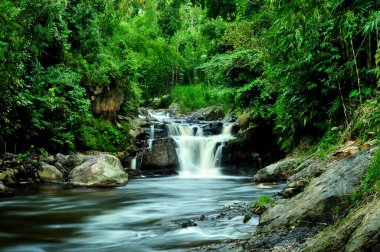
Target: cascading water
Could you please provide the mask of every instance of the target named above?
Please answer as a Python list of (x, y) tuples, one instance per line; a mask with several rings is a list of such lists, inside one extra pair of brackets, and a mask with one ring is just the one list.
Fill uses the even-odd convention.
[(137, 157), (134, 157), (131, 161), (131, 169), (136, 170), (137, 166)]
[(149, 149), (151, 149), (153, 144), (154, 138), (154, 129), (155, 131), (154, 126), (154, 124), (151, 124), (150, 127), (150, 132), (148, 141), (148, 145)]
[(220, 175), (220, 161), (223, 147), (225, 142), (233, 138), (231, 131), (233, 124), (224, 125), (222, 134), (208, 136), (204, 135), (203, 130), (199, 125), (195, 125), (171, 123), (172, 124), (167, 124), (169, 136), (173, 138), (177, 147), (177, 154), (179, 159), (180, 167), (179, 175), (184, 176), (194, 176), (207, 177)]
[[(168, 113), (162, 112), (149, 111), (149, 115), (167, 126), (168, 132), (168, 136), (172, 138), (175, 142), (178, 159), (180, 164), (180, 168), (179, 172), (180, 176), (191, 177), (211, 177), (220, 175), (220, 167), (223, 148), (226, 142), (234, 138), (232, 134), (233, 123), (223, 123), (223, 127), (220, 134), (214, 135), (205, 133), (203, 128), (210, 124), (210, 122), (192, 123), (186, 123), (185, 120), (171, 118)], [(154, 123), (150, 127), (150, 132), (148, 141), (149, 145), (149, 149), (151, 149), (154, 136)]]

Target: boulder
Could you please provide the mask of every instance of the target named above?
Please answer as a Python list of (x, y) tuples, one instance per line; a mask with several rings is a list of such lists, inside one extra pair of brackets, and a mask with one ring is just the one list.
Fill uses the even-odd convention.
[(17, 184), (17, 181), (15, 177), (15, 173), (13, 169), (6, 169), (6, 170), (1, 172), (0, 175), (0, 181), (7, 185), (12, 185)]
[(368, 168), (371, 162), (371, 153), (367, 150), (345, 159), (336, 162), (320, 176), (311, 180), (307, 187), (299, 194), (281, 204), (276, 205), (268, 210), (261, 216), (260, 223), (260, 232), (269, 232), (272, 230), (287, 229), (298, 226), (330, 222), (335, 218), (334, 214), (331, 210), (333, 207), (342, 204), (342, 197), (353, 192), (365, 170)]
[(208, 125), (212, 134), (215, 135), (221, 134), (223, 130), (223, 123), (218, 121), (217, 122), (213, 122)]
[(254, 182), (277, 182), (284, 181), (288, 179), (290, 175), (294, 174), (294, 172), (298, 165), (298, 161), (295, 159), (286, 159), (270, 165), (262, 169), (257, 172), (253, 179)]
[(279, 193), (285, 197), (291, 197), (300, 192), (307, 186), (312, 179), (319, 176), (332, 166), (332, 163), (324, 161), (318, 161), (314, 159), (307, 159), (298, 166), (295, 170), (297, 172), (288, 179), (287, 184), (283, 191)]
[(56, 159), (57, 163), (61, 163), (64, 168), (69, 171), (76, 167), (93, 158), (93, 156), (89, 155), (78, 154), (66, 155), (64, 155), (59, 153), (56, 155)]
[(123, 169), (120, 160), (114, 156), (106, 154), (103, 154), (98, 156), (92, 157), (82, 164), (76, 167), (70, 172), (69, 177), (69, 182), (75, 185), (86, 186), (118, 186), (125, 185), (128, 181), (128, 177), (127, 173)]
[(63, 178), (63, 174), (55, 167), (51, 165), (44, 163), (42, 163), (41, 166), (40, 170), (38, 171), (38, 175), (41, 180), (44, 181), (55, 181), (59, 180)]
[(168, 110), (171, 114), (176, 115), (180, 114), (181, 110), (180, 105), (177, 103), (173, 103), (169, 106)]
[(143, 155), (141, 164), (140, 168), (141, 170), (162, 169), (166, 169), (168, 168), (173, 169), (179, 165), (174, 142), (171, 138), (167, 138), (163, 139), (158, 139), (153, 141), (151, 150), (146, 150)]
[(371, 201), (364, 205), (360, 205), (350, 211), (348, 215), (342, 220), (338, 222), (331, 227), (313, 237), (307, 241), (302, 251), (306, 252), (341, 251), (351, 252), (358, 251), (379, 251), (374, 249), (380, 242), (380, 201), (379, 197), (374, 197)]
[(0, 198), (7, 197), (13, 197), (14, 195), (13, 191), (8, 188), (0, 181)]
[(212, 121), (220, 119), (224, 117), (224, 112), (221, 106), (212, 106), (204, 108), (198, 110), (194, 112), (190, 115), (190, 118), (201, 120)]

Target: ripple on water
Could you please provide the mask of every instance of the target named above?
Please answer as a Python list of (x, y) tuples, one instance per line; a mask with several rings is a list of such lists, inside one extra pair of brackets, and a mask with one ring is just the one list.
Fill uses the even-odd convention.
[(0, 201), (0, 250), (5, 251), (124, 251), (184, 251), (184, 249), (221, 240), (248, 237), (254, 230), (259, 218), (253, 218), (246, 224), (242, 224), (243, 214), (230, 218), (222, 218), (215, 222), (199, 222), (197, 226), (179, 228), (178, 220), (183, 220), (203, 215), (214, 216), (219, 215), (217, 210), (237, 202), (250, 202), (264, 195), (270, 195), (280, 190), (281, 185), (268, 189), (258, 189), (253, 185), (249, 183), (249, 178), (235, 177), (201, 178), (190, 178), (170, 177), (168, 178), (152, 178), (137, 180), (131, 180), (127, 186), (118, 188), (80, 188), (67, 185), (54, 185), (50, 184), (16, 189), (17, 197)]

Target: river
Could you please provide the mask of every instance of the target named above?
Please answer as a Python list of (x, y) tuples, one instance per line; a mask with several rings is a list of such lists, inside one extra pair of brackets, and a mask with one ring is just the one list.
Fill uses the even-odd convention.
[(16, 198), (0, 199), (0, 251), (23, 251), (27, 252), (42, 251), (127, 251), (135, 252), (144, 251), (183, 251), (196, 246), (226, 239), (247, 237), (254, 232), (254, 227), (258, 222), (257, 216), (253, 218), (247, 223), (243, 225), (243, 216), (238, 216), (231, 219), (222, 219), (218, 222), (184, 228), (180, 226), (181, 221), (185, 222), (190, 218), (203, 215), (210, 217), (219, 213), (218, 209), (239, 202), (250, 202), (264, 195), (271, 195), (278, 191), (280, 187), (269, 189), (259, 189), (250, 183), (250, 178), (240, 177), (198, 178), (184, 178), (176, 176), (173, 177), (149, 178), (135, 180), (131, 180), (126, 186), (117, 188), (84, 188), (58, 184), (45, 184), (24, 186), (15, 190)]

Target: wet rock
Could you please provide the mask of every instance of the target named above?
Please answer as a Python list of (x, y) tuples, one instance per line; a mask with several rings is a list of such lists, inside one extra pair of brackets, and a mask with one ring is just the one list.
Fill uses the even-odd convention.
[(175, 145), (172, 139), (168, 138), (164, 139), (158, 139), (153, 141), (152, 147), (149, 151), (147, 149), (143, 155), (141, 164), (140, 169), (142, 170), (161, 169), (166, 168), (175, 169), (179, 164), (178, 159), (176, 154)]
[(269, 202), (265, 202), (267, 203), (259, 204), (254, 204), (252, 205), (252, 209), (253, 213), (258, 214), (256, 215), (260, 215), (262, 214), (272, 206), (273, 204)]
[(128, 181), (128, 177), (127, 173), (123, 169), (120, 160), (114, 156), (106, 154), (102, 154), (91, 158), (79, 166), (75, 167), (69, 174), (69, 182), (75, 185), (86, 186), (116, 186), (125, 185)]
[(223, 129), (223, 123), (221, 122), (213, 122), (208, 125), (210, 129), (210, 131), (212, 135), (217, 135), (222, 133)]
[(193, 220), (191, 219), (186, 222), (180, 224), (181, 228), (185, 228), (195, 226), (197, 226), (197, 223)]
[(63, 178), (63, 174), (55, 167), (51, 165), (44, 163), (41, 164), (41, 168), (38, 172), (38, 174), (39, 178), (43, 181), (55, 181), (59, 180)]
[(129, 169), (126, 169), (126, 171), (128, 175), (128, 179), (135, 179), (140, 178), (142, 174), (140, 170), (131, 169), (127, 168)]
[(371, 156), (368, 151), (364, 151), (352, 157), (341, 160), (333, 164), (328, 170), (318, 177), (311, 180), (308, 186), (300, 193), (294, 197), (286, 201), (282, 204), (278, 204), (262, 214), (260, 221), (260, 228), (259, 232), (265, 233), (274, 230), (288, 229), (291, 227), (327, 222), (328, 223), (334, 219), (334, 215), (331, 209), (335, 206), (342, 204), (342, 197), (353, 192), (364, 172), (371, 162)]
[(0, 181), (0, 198), (7, 197), (13, 197), (14, 195), (13, 191), (7, 187), (1, 182), (3, 181)]
[(258, 173), (254, 176), (253, 181), (256, 182), (278, 182), (287, 180), (289, 176), (293, 174), (298, 165), (298, 161), (295, 159), (285, 159), (274, 164), (267, 166), (264, 168), (258, 171)]
[[(229, 141), (223, 149), (222, 161), (221, 165), (223, 168), (223, 172), (229, 174), (233, 174), (252, 175), (260, 168), (270, 164), (284, 157), (284, 155), (277, 144), (273, 131), (273, 125), (268, 124), (268, 122), (261, 118), (251, 118), (251, 126), (246, 129), (241, 129), (236, 139)], [(233, 126), (233, 136), (239, 131), (239, 126)]]
[(246, 223), (251, 220), (252, 216), (252, 215), (248, 213), (246, 214), (245, 214), (243, 219), (243, 223)]

